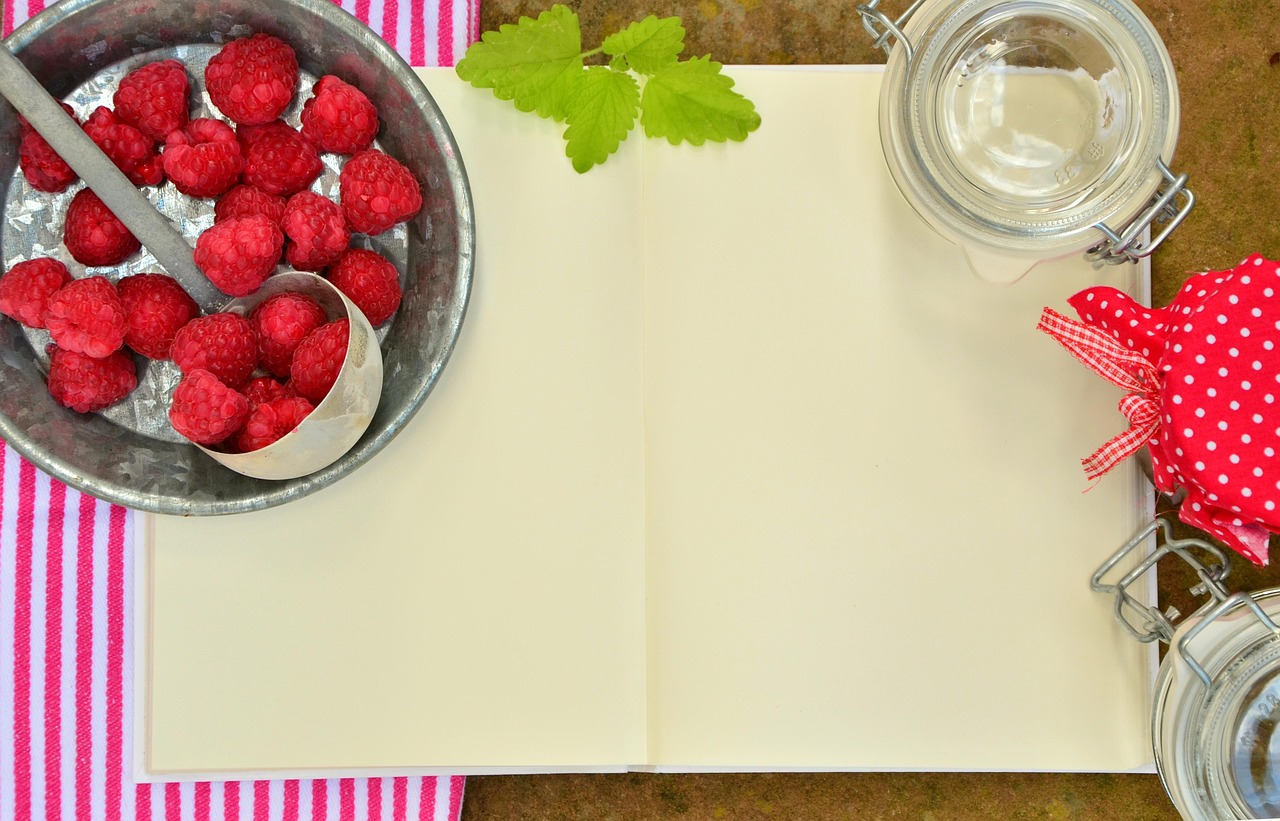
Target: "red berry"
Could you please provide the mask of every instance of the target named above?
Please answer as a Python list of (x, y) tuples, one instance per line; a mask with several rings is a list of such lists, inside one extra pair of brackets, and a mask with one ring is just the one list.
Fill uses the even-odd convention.
[(169, 59), (144, 65), (132, 71), (123, 78), (113, 96), (113, 103), (117, 117), (136, 128), (155, 142), (163, 142), (169, 133), (187, 125), (189, 117), (189, 80), (184, 66), (176, 60)]
[(196, 318), (184, 325), (176, 334), (170, 349), (173, 361), (184, 374), (199, 369), (209, 371), (226, 385), (237, 388), (246, 383), (257, 364), (258, 356), (257, 336), (250, 322), (238, 314), (224, 312)]
[(48, 299), (44, 319), (52, 340), (61, 348), (96, 358), (103, 358), (120, 349), (123, 344), (126, 326), (125, 311), (115, 286), (103, 276), (93, 276), (71, 281)]
[[(61, 192), (79, 177), (76, 172), (60, 157), (40, 134), (30, 127), (26, 120), (20, 117), (22, 136), (19, 143), (19, 160), (20, 166), (29, 184), (37, 190), (50, 193)], [(67, 103), (60, 103), (63, 109), (75, 120), (74, 111)]]
[(154, 142), (135, 127), (122, 121), (108, 108), (100, 106), (91, 113), (82, 128), (116, 166), (136, 185), (158, 185), (164, 180), (164, 172), (160, 157), (156, 151)]
[(29, 327), (45, 328), (44, 315), (49, 298), (72, 279), (63, 262), (47, 257), (40, 257), (13, 265), (0, 279), (0, 312)]
[(50, 357), (47, 385), (50, 394), (60, 405), (82, 413), (95, 412), (118, 402), (131, 392), (137, 385), (136, 367), (133, 359), (125, 350), (120, 350), (106, 357), (94, 358), (50, 344), (47, 349)]
[(254, 137), (247, 145), (243, 175), (243, 181), (268, 193), (289, 196), (310, 186), (323, 170), (323, 164), (315, 147), (292, 129), (284, 130), (275, 129)]
[(314, 409), (314, 405), (305, 398), (295, 397), (274, 399), (258, 405), (251, 410), (243, 426), (235, 436), (234, 447), (237, 452), (251, 452), (272, 444), (296, 428)]
[(344, 318), (326, 324), (310, 333), (297, 347), (291, 367), (291, 385), (299, 395), (316, 403), (321, 402), (335, 383), (345, 358), (349, 341), (349, 321)]
[(269, 194), (249, 185), (237, 185), (221, 196), (215, 205), (215, 223), (231, 218), (260, 214), (268, 217), (277, 227), (281, 224), (284, 214), (286, 202), (285, 198), (277, 195)]
[(399, 306), (402, 296), (399, 274), (393, 264), (374, 251), (354, 248), (345, 252), (326, 272), (326, 277), (358, 307), (372, 325), (379, 326), (392, 316)]
[(284, 240), (282, 231), (267, 217), (260, 214), (222, 220), (207, 229), (197, 238), (194, 256), (195, 262), (215, 286), (232, 297), (246, 296), (255, 292), (272, 272), (279, 260)]
[(260, 376), (252, 379), (241, 389), (241, 393), (249, 400), (251, 410), (258, 405), (277, 399), (298, 396), (292, 388), (270, 376)]
[(257, 334), (261, 366), (270, 373), (283, 378), (289, 377), (295, 351), (303, 339), (326, 322), (327, 317), (323, 309), (314, 299), (304, 294), (292, 292), (285, 292), (268, 298), (253, 310), (249, 318)]
[(244, 162), (239, 144), (232, 129), (220, 121), (207, 118), (196, 118), (185, 128), (172, 131), (166, 139), (163, 160), (164, 171), (180, 192), (195, 197), (215, 197), (226, 191), (238, 181)]
[(409, 219), (421, 209), (422, 199), (418, 182), (407, 168), (395, 159), (375, 149), (369, 149), (356, 154), (343, 167), (340, 173), (340, 200), (348, 223), (354, 231), (371, 235), (381, 233), (394, 225)]
[(64, 224), (64, 243), (74, 259), (87, 266), (108, 266), (118, 264), (140, 249), (140, 244), (124, 225), (89, 188), (78, 191), (69, 205)]
[(198, 368), (186, 373), (174, 392), (168, 416), (175, 431), (194, 442), (204, 445), (214, 445), (227, 439), (241, 427), (249, 412), (248, 401), (243, 395), (224, 384), (209, 371)]
[(304, 271), (318, 271), (336, 260), (348, 247), (350, 236), (341, 208), (338, 204), (327, 198), (309, 191), (300, 191), (288, 200), (281, 225), (283, 232), (290, 241), (286, 249), (286, 259), (293, 268)]
[(205, 72), (205, 82), (211, 101), (233, 122), (250, 125), (264, 123), (279, 117), (292, 100), (298, 77), (298, 65), (295, 53), (289, 45), (275, 37), (260, 33), (227, 43), (210, 61)]
[(313, 87), (313, 97), (305, 102), (301, 115), (301, 130), (303, 135), (321, 150), (349, 155), (370, 147), (379, 128), (378, 114), (374, 106), (363, 92), (335, 76), (325, 75)]
[(151, 359), (169, 359), (171, 345), (177, 332), (199, 314), (199, 307), (175, 279), (159, 273), (144, 273), (123, 278), (116, 285), (126, 316), (125, 344), (137, 352)]
[(264, 136), (275, 134), (298, 134), (297, 130), (281, 119), (277, 119), (265, 123), (253, 125), (237, 125), (235, 129), (237, 138), (241, 144), (243, 153), (247, 154), (248, 148)]

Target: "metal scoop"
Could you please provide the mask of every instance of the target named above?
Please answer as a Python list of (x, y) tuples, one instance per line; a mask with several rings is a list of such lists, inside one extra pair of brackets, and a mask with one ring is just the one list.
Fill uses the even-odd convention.
[(213, 295), (212, 286), (194, 262), (192, 248), (182, 235), (126, 177), (4, 44), (0, 42), (0, 92), (81, 178), (134, 235), (155, 257), (159, 264), (197, 299)]

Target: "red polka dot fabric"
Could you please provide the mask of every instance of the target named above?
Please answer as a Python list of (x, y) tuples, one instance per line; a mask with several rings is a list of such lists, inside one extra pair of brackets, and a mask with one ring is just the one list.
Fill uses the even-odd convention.
[(1117, 289), (1099, 286), (1080, 292), (1068, 301), (1084, 322), (1109, 333), (1124, 346), (1147, 357), (1157, 368), (1161, 378), (1159, 430), (1148, 442), (1157, 488), (1170, 493), (1181, 485), (1188, 493), (1179, 510), (1181, 520), (1210, 534), (1258, 565), (1266, 564), (1269, 535), (1280, 530), (1280, 349), (1280, 264), (1254, 254), (1231, 271), (1202, 273), (1190, 278), (1169, 306), (1159, 309), (1145, 308)]

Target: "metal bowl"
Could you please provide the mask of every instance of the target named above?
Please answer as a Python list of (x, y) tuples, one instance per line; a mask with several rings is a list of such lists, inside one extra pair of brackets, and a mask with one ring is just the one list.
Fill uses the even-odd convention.
[[(160, 397), (174, 382), (172, 364), (140, 362), (140, 395), (115, 412), (84, 415), (59, 407), (47, 393), (42, 335), (0, 315), (0, 436), (32, 462), (63, 482), (103, 499), (140, 510), (179, 515), (209, 515), (251, 511), (286, 503), (334, 483), (385, 448), (417, 411), (437, 381), (459, 335), (470, 289), (475, 243), (474, 215), (467, 178), (455, 141), (437, 105), (411, 68), (370, 30), (328, 0), (200, 0), (180, 3), (149, 0), (65, 0), (28, 21), (5, 41), (53, 96), (64, 98), (143, 63), (175, 56), (187, 62), (197, 98), (202, 85), (192, 62), (205, 61), (222, 43), (263, 31), (293, 45), (304, 78), (333, 74), (362, 89), (383, 116), (377, 144), (412, 170), (422, 186), (424, 205), (417, 217), (397, 231), (365, 242), (392, 257), (401, 269), (404, 297), (395, 318), (379, 329), (385, 369), (382, 400), (367, 432), (343, 458), (314, 474), (286, 481), (259, 480), (230, 471), (166, 430)], [(6, 265), (20, 259), (29, 235), (60, 230), (62, 201), (54, 198), (37, 207), (20, 203), (21, 172), (17, 167), (18, 124), (15, 111), (0, 99), (0, 205), (3, 209), (1, 259)], [(155, 204), (175, 217), (190, 241), (212, 216), (170, 212), (179, 200), (166, 185), (146, 192)], [(306, 79), (300, 81), (294, 113), (311, 88)], [(149, 270), (145, 252), (132, 266)]]

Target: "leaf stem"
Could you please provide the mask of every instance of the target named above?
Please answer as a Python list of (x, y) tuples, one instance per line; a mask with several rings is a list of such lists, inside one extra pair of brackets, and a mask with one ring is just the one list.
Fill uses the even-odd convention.
[(582, 53), (580, 56), (583, 60), (584, 59), (604, 52), (603, 44), (602, 46), (596, 48)]

